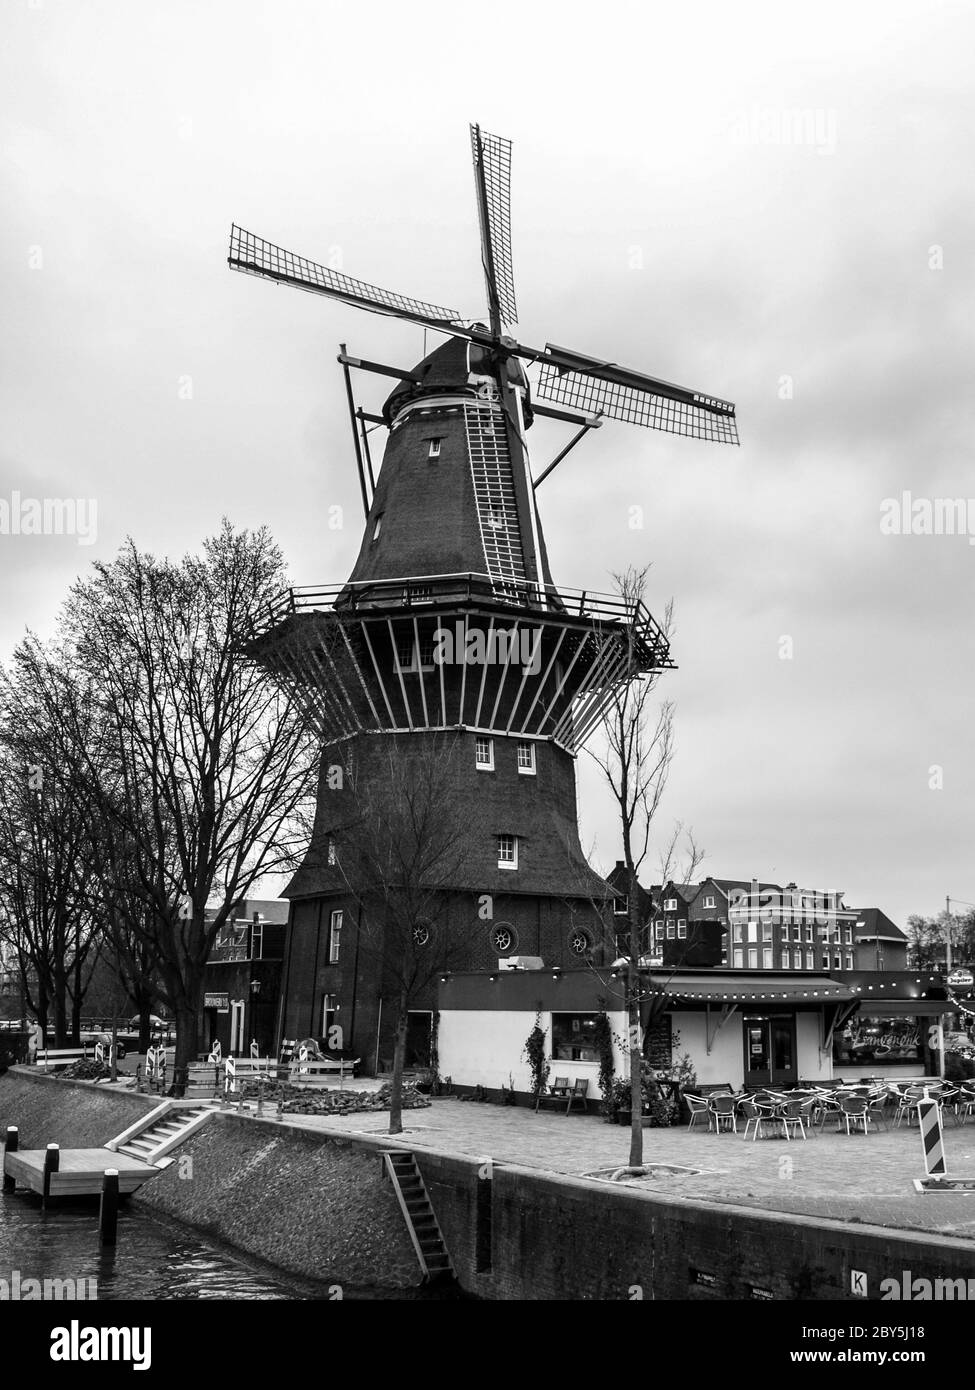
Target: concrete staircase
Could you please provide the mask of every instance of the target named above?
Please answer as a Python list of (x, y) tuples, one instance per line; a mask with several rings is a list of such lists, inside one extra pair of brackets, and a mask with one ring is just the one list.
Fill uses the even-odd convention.
[(165, 1166), (170, 1160), (165, 1157), (170, 1150), (181, 1143), (204, 1124), (214, 1112), (212, 1107), (196, 1103), (167, 1100), (142, 1117), (121, 1134), (107, 1143), (105, 1147), (113, 1151), (133, 1157), (156, 1166)]
[(397, 1150), (384, 1152), (383, 1158), (386, 1171), (393, 1184), (425, 1281), (430, 1283), (451, 1280), (455, 1277), (448, 1253), (413, 1153), (407, 1151)]

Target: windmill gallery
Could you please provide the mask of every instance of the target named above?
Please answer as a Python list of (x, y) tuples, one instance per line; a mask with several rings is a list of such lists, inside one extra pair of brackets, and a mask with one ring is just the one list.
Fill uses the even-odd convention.
[[(351, 792), (378, 808), (392, 769), (403, 768), (450, 737), (455, 765), (453, 783), (467, 837), (466, 853), (444, 888), (442, 943), (464, 944), (460, 969), (490, 971), (522, 945), (551, 965), (581, 968), (614, 892), (588, 864), (579, 840), (574, 762), (620, 685), (673, 665), (665, 632), (639, 599), (558, 588), (550, 571), (537, 500), (538, 489), (574, 446), (609, 419), (728, 445), (738, 443), (733, 404), (551, 343), (532, 348), (509, 335), (517, 319), (510, 232), (510, 142), (472, 126), (471, 141), (488, 322), (464, 318), (455, 310), (375, 287), (232, 226), (228, 261), (232, 269), (420, 326), (445, 340), (414, 366), (387, 365), (340, 351), (364, 518), (359, 555), (347, 579), (287, 591), (250, 638), (248, 652), (307, 711), (329, 764), (355, 769), (341, 787), (323, 770), (310, 848), (284, 894), (291, 901), (278, 1036), (324, 1035), (338, 1023), (355, 1054), (377, 1060), (391, 1051), (392, 1009), (383, 1014), (384, 961), (366, 963), (360, 948), (365, 896), (342, 850)], [(572, 438), (543, 469), (532, 468), (527, 435), (537, 416), (574, 427)], [(356, 404), (352, 371), (391, 378), (395, 385), (377, 414)], [(409, 1007), (422, 1053), (437, 1005), (435, 980)], [(388, 432), (381, 467), (374, 471), (371, 437), (376, 429)], [(487, 898), (494, 904), (487, 932), (476, 907)], [(425, 930), (409, 947), (426, 947)], [(532, 387), (526, 369), (539, 371)]]

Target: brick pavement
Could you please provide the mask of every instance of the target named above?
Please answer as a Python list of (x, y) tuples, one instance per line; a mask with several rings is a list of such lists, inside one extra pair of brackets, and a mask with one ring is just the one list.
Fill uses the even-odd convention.
[[(919, 1195), (912, 1180), (925, 1175), (917, 1128), (850, 1135), (829, 1132), (804, 1140), (765, 1139), (745, 1142), (740, 1132), (716, 1135), (699, 1129), (644, 1130), (644, 1161), (699, 1168), (697, 1175), (661, 1175), (650, 1183), (653, 1191), (707, 1202), (725, 1203), (909, 1230), (930, 1231), (975, 1240), (975, 1193)], [(404, 1112), (404, 1145), (576, 1175), (627, 1164), (629, 1132), (590, 1116), (472, 1103), (447, 1098), (434, 1100), (430, 1108)], [(341, 1117), (285, 1116), (288, 1124), (342, 1134), (384, 1135), (387, 1123), (383, 1114), (355, 1114)], [(949, 1176), (975, 1178), (975, 1122), (957, 1128), (950, 1120), (944, 1132)]]

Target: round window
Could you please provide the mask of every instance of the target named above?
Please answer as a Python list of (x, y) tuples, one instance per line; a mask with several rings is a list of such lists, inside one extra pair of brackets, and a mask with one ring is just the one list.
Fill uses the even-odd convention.
[(426, 946), (429, 942), (430, 938), (430, 931), (428, 926), (423, 923), (419, 923), (413, 927), (412, 935), (414, 945), (419, 948)]
[(515, 953), (517, 946), (517, 937), (513, 927), (506, 923), (498, 923), (491, 929), (491, 941), (494, 949), (500, 956), (509, 955)]
[(575, 929), (569, 933), (568, 941), (569, 949), (576, 956), (581, 957), (587, 955), (591, 949), (592, 943), (590, 936), (585, 930)]

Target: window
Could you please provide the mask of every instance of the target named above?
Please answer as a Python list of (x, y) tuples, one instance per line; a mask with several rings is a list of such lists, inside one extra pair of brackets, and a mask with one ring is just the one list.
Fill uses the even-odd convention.
[(703, 899), (703, 907), (706, 909), (715, 907), (715, 899), (712, 895)]
[(781, 968), (788, 969), (790, 964), (790, 957), (788, 949), (783, 949), (780, 956), (781, 962)]
[(741, 942), (743, 938), (743, 929), (741, 923), (735, 923), (733, 926), (733, 939), (735, 943)]
[(476, 769), (494, 771), (494, 744), (492, 738), (484, 736), (477, 736), (475, 744), (475, 757)]
[(337, 863), (337, 854), (335, 842), (333, 836), (327, 837), (327, 862), (329, 866), (335, 866)]
[(763, 948), (763, 968), (769, 970), (773, 968), (773, 950), (770, 948)]
[(420, 638), (418, 650), (419, 664), (420, 670), (432, 670), (434, 663), (434, 656), (435, 642), (432, 634)]
[(378, 513), (375, 519), (372, 537), (372, 543), (378, 542), (381, 532), (384, 514), (382, 513)]
[(754, 942), (758, 940), (758, 925), (757, 921), (749, 921), (748, 926), (748, 942)]
[(322, 1034), (326, 1041), (326, 1045), (329, 1045), (329, 1037), (331, 1030), (335, 1024), (335, 1015), (337, 1011), (337, 1002), (335, 994), (325, 994), (323, 998), (322, 1013)]
[(758, 953), (757, 948), (749, 948), (748, 953), (748, 966), (751, 970), (757, 968)]
[(798, 970), (802, 970), (802, 954), (801, 950), (795, 950), (793, 954), (794, 958), (794, 968)]
[(852, 945), (853, 943), (852, 927), (846, 926), (844, 933), (844, 943), (847, 945)]
[(557, 1061), (596, 1062), (599, 1058), (596, 1030), (597, 1026), (597, 1017), (595, 1013), (583, 1014), (552, 1013), (552, 1059)]
[(829, 969), (829, 953), (824, 952), (821, 958), (822, 965), (822, 969), (827, 970)]
[(495, 925), (491, 933), (491, 939), (494, 950), (501, 956), (506, 956), (514, 953), (517, 948), (517, 937), (513, 927), (507, 923), (502, 922)]
[(675, 925), (673, 919), (667, 919), (666, 932), (667, 939), (675, 939)]
[(733, 952), (733, 966), (736, 968), (742, 968), (744, 963), (743, 956), (744, 954), (742, 949), (735, 949)]
[(686, 939), (687, 935), (687, 923), (686, 919), (678, 919), (677, 926), (677, 935), (678, 939)]
[(340, 941), (343, 922), (343, 910), (336, 910), (331, 912), (330, 923), (328, 959), (330, 963), (336, 963), (339, 959)]
[(773, 932), (772, 923), (769, 921), (763, 923), (762, 934), (763, 942), (771, 942), (773, 938)]
[(429, 450), (428, 457), (431, 459), (439, 459), (441, 452), (441, 438), (431, 438), (429, 441)]
[(570, 952), (577, 957), (585, 957), (592, 948), (592, 941), (585, 929), (574, 929), (569, 933), (568, 944)]
[(396, 638), (396, 655), (397, 669), (401, 672), (412, 671), (414, 667), (414, 650), (412, 636), (404, 635)]
[(498, 867), (515, 871), (518, 867), (518, 836), (502, 834), (497, 836)]
[(807, 943), (812, 943), (814, 940), (814, 927), (811, 925), (807, 925), (805, 929), (805, 939)]
[(852, 952), (846, 952), (846, 963), (845, 968), (848, 970), (853, 970), (854, 966), (854, 958)]
[(522, 741), (517, 744), (517, 766), (519, 774), (528, 775), (535, 775), (536, 771), (535, 758), (535, 747), (533, 743)]
[(806, 969), (811, 971), (815, 968), (814, 963), (814, 951), (810, 950), (806, 950)]
[(802, 940), (802, 927), (796, 924), (793, 928), (793, 942), (799, 942)]
[(664, 936), (664, 925), (662, 919), (655, 924), (655, 934), (657, 940), (662, 940)]
[[(628, 895), (624, 894), (614, 899), (613, 909), (614, 915), (628, 915)], [(658, 921), (658, 927), (661, 925)]]
[(665, 911), (677, 911), (677, 898), (672, 898), (665, 900), (664, 905)]
[(842, 968), (842, 958), (840, 953), (836, 952), (834, 955), (833, 969), (838, 970)]
[(407, 601), (412, 604), (419, 603), (431, 602), (433, 597), (433, 589), (432, 585), (420, 584), (418, 585), (407, 585)]

